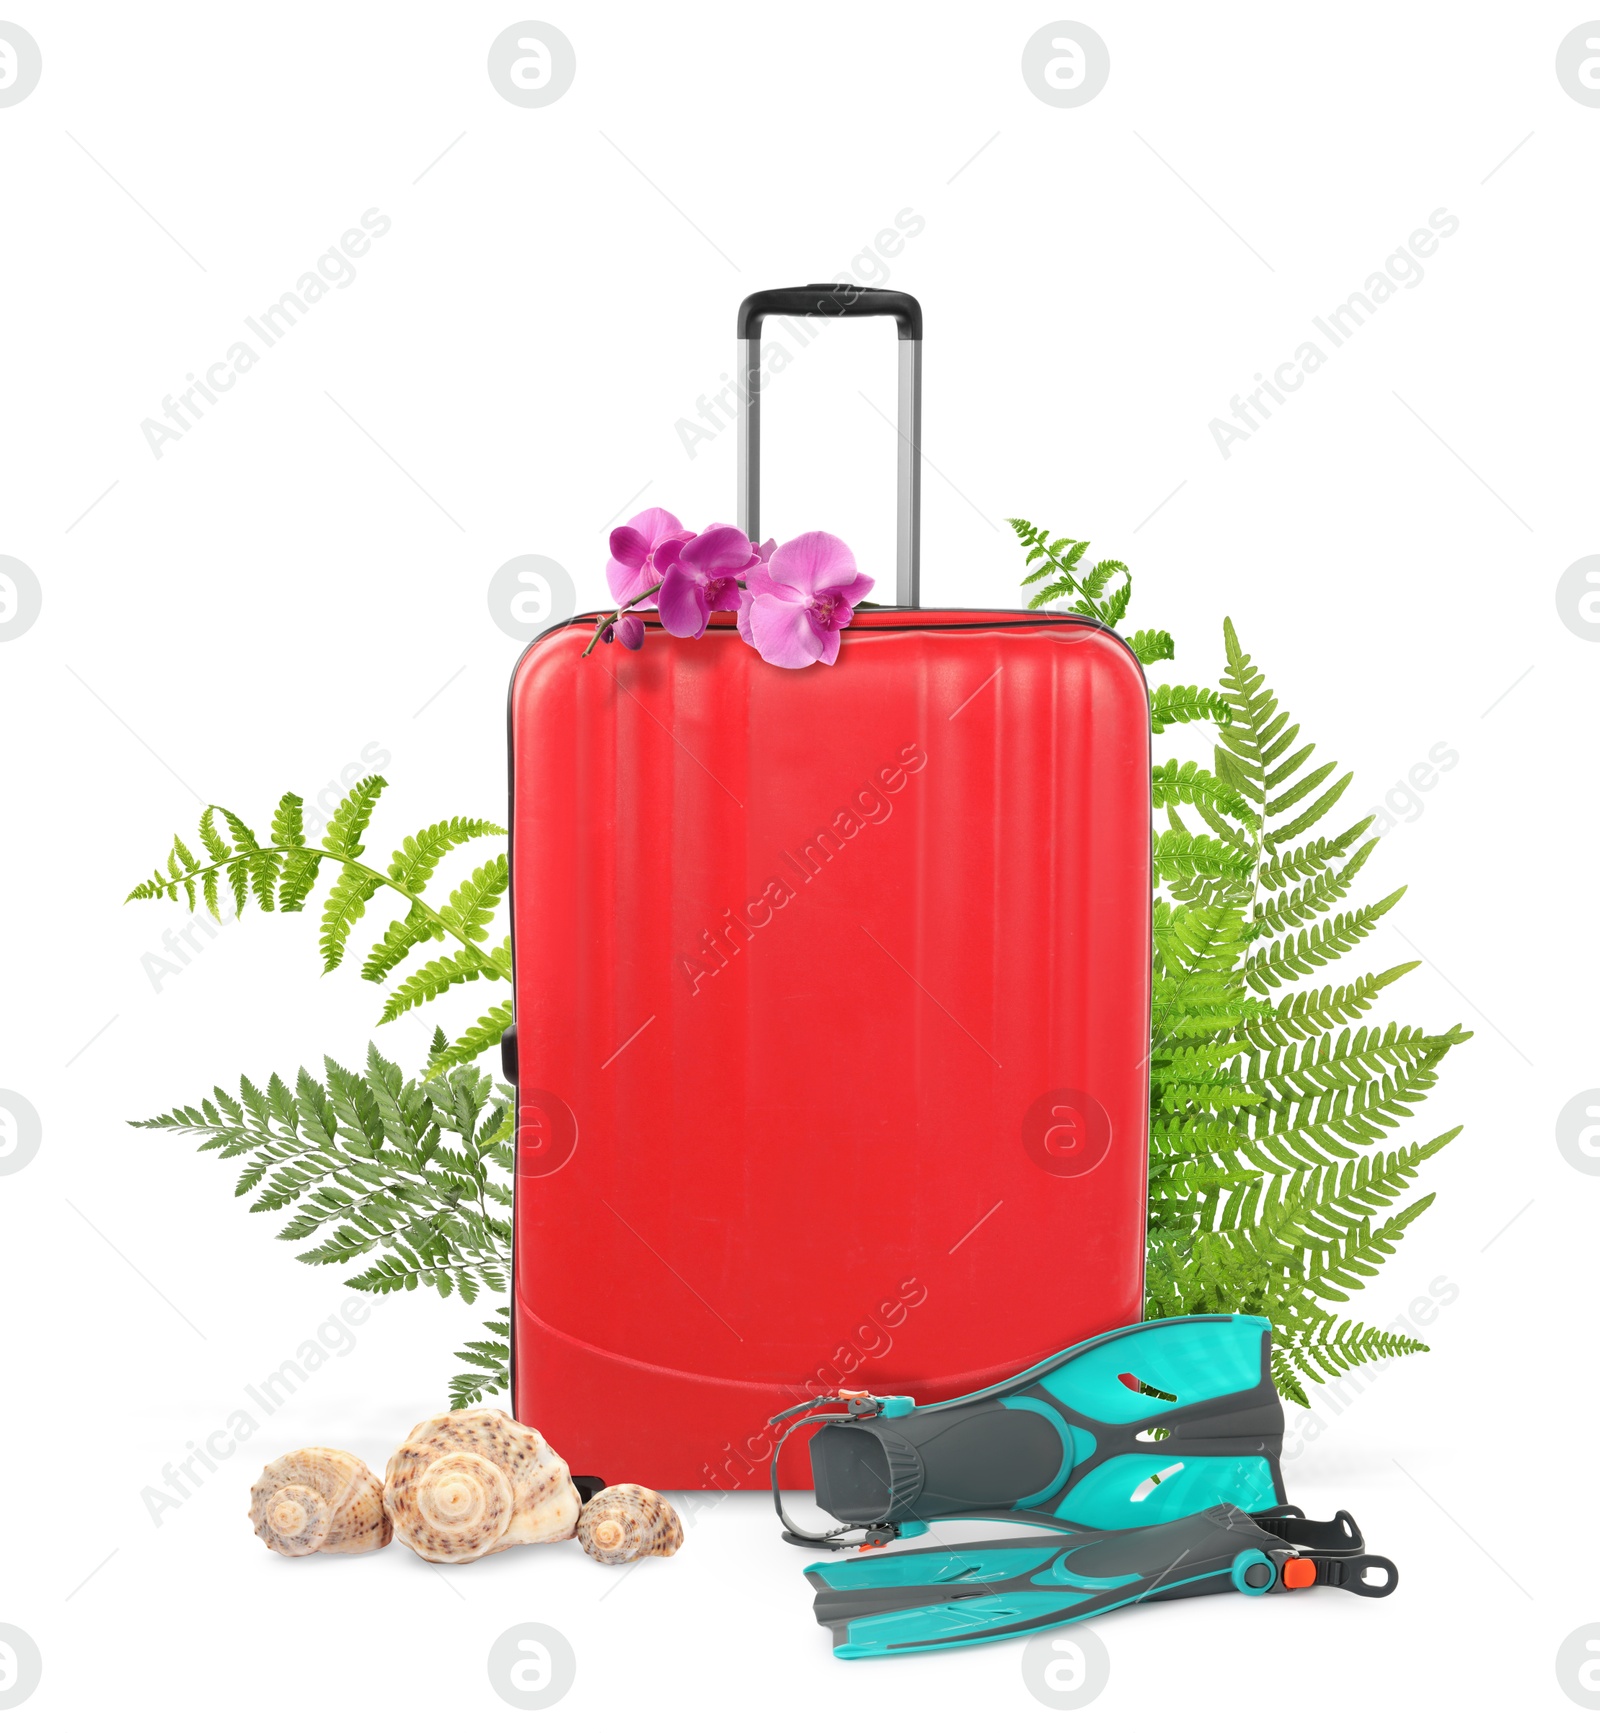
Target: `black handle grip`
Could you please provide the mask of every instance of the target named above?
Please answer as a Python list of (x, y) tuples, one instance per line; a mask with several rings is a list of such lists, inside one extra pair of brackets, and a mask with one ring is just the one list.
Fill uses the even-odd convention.
[(922, 341), (922, 312), (919, 302), (906, 292), (843, 284), (816, 284), (759, 291), (747, 297), (739, 307), (736, 334), (739, 340), (758, 339), (763, 319), (770, 315), (830, 317), (893, 316), (900, 341)]
[(516, 1024), (512, 1023), (502, 1033), (500, 1045), (503, 1075), (508, 1082), (515, 1086), (519, 1080), (517, 1033)]

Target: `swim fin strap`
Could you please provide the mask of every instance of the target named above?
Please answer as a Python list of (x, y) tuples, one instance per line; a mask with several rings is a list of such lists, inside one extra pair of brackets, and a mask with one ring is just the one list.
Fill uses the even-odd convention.
[[(1032, 1368), (969, 1395), (920, 1408), (910, 1397), (844, 1392), (795, 1407), (777, 1420), (800, 1416), (789, 1429), (818, 1424), (810, 1448), (817, 1503), (842, 1526), (818, 1535), (797, 1528), (783, 1512), (774, 1453), (772, 1486), (787, 1540), (832, 1550), (922, 1532), (929, 1522), (979, 1513), (1038, 1524), (1119, 1529), (1186, 1516), (1225, 1502), (1250, 1511), (1281, 1506), (1285, 1496), (1278, 1462), (1285, 1420), (1270, 1373), (1270, 1322), (1255, 1316), (1218, 1314), (1161, 1319), (1124, 1327), (1062, 1350)], [(847, 1402), (848, 1413), (817, 1414), (816, 1409)]]
[[(1399, 1579), (1393, 1562), (1373, 1554), (1298, 1550), (1282, 1538), (1298, 1528), (1294, 1518), (1267, 1517), (1264, 1525), (1229, 1503), (1173, 1521), (1115, 1531), (1085, 1530), (1067, 1536), (1035, 1535), (820, 1562), (807, 1568), (818, 1623), (831, 1629), (835, 1656), (846, 1660), (918, 1653), (1026, 1636), (1142, 1601), (1175, 1599), (1234, 1590), (1250, 1597), (1327, 1585), (1372, 1598), (1391, 1594)], [(1359, 1529), (1343, 1511), (1333, 1524), (1304, 1524), (1305, 1530), (1361, 1545)]]

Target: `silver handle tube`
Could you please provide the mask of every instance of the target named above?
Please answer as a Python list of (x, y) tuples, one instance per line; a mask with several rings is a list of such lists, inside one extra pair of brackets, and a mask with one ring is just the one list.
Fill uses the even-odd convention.
[(881, 314), (895, 316), (898, 328), (897, 453), (896, 478), (896, 606), (915, 609), (920, 603), (921, 411), (921, 308), (913, 298), (896, 291), (868, 290), (852, 285), (810, 285), (800, 289), (765, 291), (747, 298), (740, 308), (738, 330), (737, 524), (755, 543), (760, 541), (760, 344), (762, 320), (769, 312), (830, 317)]

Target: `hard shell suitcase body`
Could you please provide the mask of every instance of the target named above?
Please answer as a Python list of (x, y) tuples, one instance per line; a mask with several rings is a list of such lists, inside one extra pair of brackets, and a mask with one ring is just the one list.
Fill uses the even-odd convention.
[[(858, 610), (833, 667), (769, 667), (720, 614), (699, 641), (670, 638), (652, 621), (636, 655), (606, 645), (584, 659), (595, 616), (561, 624), (528, 646), (509, 695), (515, 1028), (507, 1050), (518, 1084), (513, 1350), (514, 1407), (582, 1471), (669, 1488), (766, 1485), (772, 1445), (765, 1418), (820, 1390), (863, 1385), (936, 1401), (1003, 1378), (1071, 1342), (1141, 1316), (1146, 1190), (1151, 887), (1148, 705), (1142, 670), (1122, 640), (1100, 626), (1062, 614), (916, 608), (920, 314), (909, 297), (882, 291), (791, 291), (751, 298), (739, 325), (749, 402), (741, 430), (740, 525), (756, 538), (759, 320), (764, 312), (896, 314), (901, 358), (900, 607)], [(805, 1452), (795, 1452), (784, 1482), (808, 1485)]]

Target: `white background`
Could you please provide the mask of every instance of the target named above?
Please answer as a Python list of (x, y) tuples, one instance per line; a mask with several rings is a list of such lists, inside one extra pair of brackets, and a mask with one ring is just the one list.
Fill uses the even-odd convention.
[[(485, 1677), (490, 1642), (518, 1620), (555, 1624), (578, 1652), (577, 1686), (551, 1717), (579, 1725), (873, 1717), (1049, 1719), (1023, 1686), (1018, 1644), (841, 1671), (811, 1618), (801, 1565), (754, 1494), (697, 1515), (680, 1557), (613, 1576), (563, 1547), (442, 1573), (406, 1554), (296, 1567), (266, 1554), (244, 1521), (249, 1480), (279, 1450), (326, 1440), (379, 1464), (440, 1397), (471, 1312), (426, 1294), (395, 1298), (217, 1476), (156, 1527), (140, 1497), (340, 1304), (339, 1274), (300, 1267), (211, 1156), (125, 1125), (237, 1076), (362, 1052), (378, 1001), (352, 968), (319, 980), (312, 925), (250, 915), (155, 991), (143, 965), (175, 911), (120, 901), (212, 799), (264, 822), (279, 792), (334, 782), (368, 743), (390, 759), (376, 842), (453, 811), (503, 816), (503, 693), (517, 649), (486, 609), (490, 574), (525, 552), (556, 559), (597, 604), (608, 523), (654, 502), (694, 523), (732, 515), (732, 434), (685, 452), (675, 424), (732, 369), (734, 307), (754, 288), (882, 271), (861, 253), (908, 208), (926, 225), (887, 267), (926, 307), (925, 600), (1005, 604), (1022, 569), (1004, 517), (1022, 514), (1130, 561), (1136, 624), (1175, 632), (1180, 680), (1214, 678), (1225, 612), (1306, 730), (1353, 773), (1351, 812), (1378, 805), (1440, 741), (1460, 756), (1367, 868), (1371, 886), (1411, 885), (1362, 965), (1426, 958), (1383, 1007), (1402, 1021), (1473, 1027), (1420, 1123), (1468, 1126), (1427, 1175), (1439, 1199), (1356, 1310), (1384, 1324), (1429, 1290), (1457, 1292), (1422, 1331), (1434, 1351), (1349, 1385), (1314, 1439), (1291, 1417), (1289, 1491), (1315, 1515), (1348, 1504), (1405, 1577), (1387, 1603), (1336, 1595), (1144, 1608), (1100, 1621), (1112, 1675), (1085, 1720), (1310, 1718), (1577, 1717), (1555, 1681), (1557, 1644), (1595, 1618), (1591, 1252), (1600, 1184), (1560, 1158), (1554, 1118), (1596, 1076), (1593, 895), (1596, 645), (1558, 617), (1556, 579), (1596, 546), (1595, 186), (1600, 118), (1557, 84), (1556, 45), (1588, 15), (1567, 5), (1093, 5), (1111, 78), (1086, 107), (1047, 107), (1022, 81), (1022, 45), (1059, 14), (1039, 7), (563, 5), (549, 14), (577, 49), (577, 81), (552, 107), (512, 107), (486, 77), (488, 43), (523, 14), (507, 7), (14, 5), (44, 54), (39, 88), (0, 116), (3, 340), (0, 548), (39, 575), (42, 616), (0, 651), (5, 907), (1, 1084), (33, 1101), (45, 1126), (39, 1159), (0, 1182), (5, 1418), (0, 1613), (42, 1648), (45, 1681), (17, 1724), (85, 1726), (117, 1714), (251, 1726), (512, 1718)], [(866, 324), (831, 330), (773, 390), (767, 530), (836, 529), (888, 579), (892, 433), (861, 397), (892, 407), (893, 343)], [(359, 267), (158, 461), (139, 428), (373, 206), (393, 221)], [(1222, 458), (1207, 427), (1442, 206), (1460, 230), (1265, 426)], [(411, 1064), (424, 1037), (409, 1021), (386, 1045)]]

